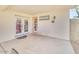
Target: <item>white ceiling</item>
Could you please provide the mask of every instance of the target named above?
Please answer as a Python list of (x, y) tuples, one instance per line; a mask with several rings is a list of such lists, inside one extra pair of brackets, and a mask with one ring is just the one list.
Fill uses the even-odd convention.
[(1, 10), (11, 10), (24, 13), (31, 14), (36, 14), (44, 12), (49, 12), (53, 10), (54, 9), (65, 8), (69, 8), (71, 6), (65, 5), (8, 5), (10, 6), (6, 5), (2, 6), (1, 4), (0, 9)]

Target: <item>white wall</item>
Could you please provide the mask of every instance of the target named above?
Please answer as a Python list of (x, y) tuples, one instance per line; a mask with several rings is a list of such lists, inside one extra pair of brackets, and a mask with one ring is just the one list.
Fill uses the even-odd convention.
[(72, 19), (71, 20), (71, 24), (70, 22), (71, 26), (72, 27), (70, 27), (71, 29), (70, 34), (71, 32), (71, 37), (70, 35), (71, 39), (71, 40), (75, 41), (79, 40), (79, 18), (74, 18)]
[(2, 12), (1, 14), (0, 12), (0, 22), (2, 23), (1, 26), (0, 30), (1, 29), (0, 31), (2, 32), (0, 34), (2, 38), (1, 37), (0, 42), (7, 40), (9, 40), (9, 38), (12, 38), (13, 40), (13, 36), (14, 32), (11, 31), (14, 31), (13, 26), (14, 28), (13, 22), (14, 24), (14, 18), (12, 18), (12, 14)]
[[(34, 15), (35, 16), (48, 15), (52, 16), (56, 16), (56, 18), (55, 23), (51, 23), (51, 20), (53, 19), (42, 21), (38, 21), (38, 33), (39, 33), (50, 36), (58, 38), (63, 39), (69, 40), (69, 19), (68, 14), (69, 16), (69, 11), (70, 10), (66, 9), (62, 8), (64, 9), (56, 9), (51, 11), (53, 12), (43, 13), (42, 13)], [(33, 16), (21, 13), (14, 12), (8, 11), (3, 12), (5, 11), (1, 12), (0, 13), (0, 42), (6, 41), (9, 40), (14, 39), (16, 34), (16, 21), (15, 14), (24, 16), (29, 17), (29, 33), (33, 32), (32, 31), (32, 18), (31, 17)]]
[(29, 33), (32, 32), (31, 29), (32, 28), (31, 25), (32, 27), (31, 22), (31, 16), (26, 14), (19, 13), (8, 11), (4, 11), (6, 12), (0, 12), (0, 42), (7, 41), (8, 40), (15, 39), (16, 31), (16, 19), (15, 14), (18, 15), (19, 15), (23, 16), (27, 18), (28, 16), (29, 24)]
[(65, 8), (61, 9), (57, 9), (51, 11), (53, 12), (44, 13), (38, 14), (35, 15), (39, 17), (39, 16), (46, 15), (50, 15), (52, 18), (52, 16), (56, 16), (55, 23), (51, 23), (51, 20), (53, 19), (47, 20), (38, 20), (38, 31), (40, 34), (47, 35), (53, 37), (55, 37), (61, 39), (69, 40), (69, 15), (68, 17), (69, 13), (69, 9), (63, 9)]

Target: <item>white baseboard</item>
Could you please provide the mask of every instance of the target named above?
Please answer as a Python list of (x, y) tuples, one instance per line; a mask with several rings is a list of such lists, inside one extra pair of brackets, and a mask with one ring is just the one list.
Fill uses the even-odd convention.
[(15, 39), (14, 37), (13, 39), (9, 39), (1, 41), (0, 42), (1, 43), (9, 41)]
[(68, 40), (63, 38), (62, 38), (51, 35), (43, 33), (39, 33), (37, 34), (41, 35), (53, 38), (57, 39)]

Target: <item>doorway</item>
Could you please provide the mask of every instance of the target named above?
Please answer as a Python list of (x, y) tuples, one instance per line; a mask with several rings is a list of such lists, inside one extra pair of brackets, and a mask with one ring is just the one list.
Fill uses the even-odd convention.
[(33, 26), (32, 31), (32, 33), (36, 33), (37, 31), (38, 24), (38, 20), (37, 17), (32, 17)]
[(28, 32), (28, 19), (26, 18), (21, 17), (17, 17), (16, 22), (16, 36), (14, 37), (18, 38), (27, 36)]

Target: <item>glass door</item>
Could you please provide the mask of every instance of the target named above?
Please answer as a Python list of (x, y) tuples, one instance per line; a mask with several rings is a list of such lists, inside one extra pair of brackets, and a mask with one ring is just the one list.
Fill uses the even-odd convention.
[(21, 19), (17, 18), (16, 23), (16, 34), (18, 34), (22, 33), (22, 23)]
[(38, 21), (37, 17), (33, 17), (32, 19), (33, 25), (32, 32), (35, 33), (37, 32), (38, 22)]
[(28, 32), (28, 20), (24, 20), (24, 32)]
[(27, 35), (28, 31), (28, 20), (24, 18), (17, 18), (16, 23), (16, 37), (21, 37)]

